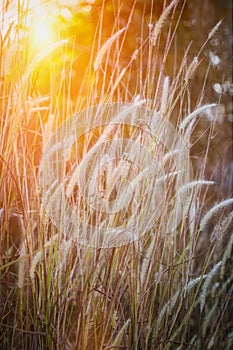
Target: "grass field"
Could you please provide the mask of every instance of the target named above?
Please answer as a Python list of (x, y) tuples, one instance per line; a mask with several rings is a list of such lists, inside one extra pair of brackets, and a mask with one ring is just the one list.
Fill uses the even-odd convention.
[[(110, 12), (108, 2), (98, 1), (94, 14), (91, 1), (76, 5), (72, 2), (34, 1), (12, 1), (1, 1), (0, 85), (0, 350), (47, 349), (68, 350), (135, 349), (139, 350), (198, 349), (231, 350), (233, 346), (233, 231), (232, 167), (230, 163), (232, 143), (223, 137), (220, 129), (225, 117), (220, 93), (214, 102), (206, 99), (206, 87), (210, 65), (203, 70), (205, 49), (223, 27), (221, 21), (210, 28), (196, 55), (192, 56), (192, 42), (185, 49), (181, 59), (175, 55), (179, 48), (176, 37), (186, 1), (178, 0), (161, 2), (159, 16), (153, 1), (130, 1), (127, 5), (114, 0)], [(203, 71), (202, 84), (195, 87), (195, 75)], [(230, 91), (232, 84), (221, 88)]]

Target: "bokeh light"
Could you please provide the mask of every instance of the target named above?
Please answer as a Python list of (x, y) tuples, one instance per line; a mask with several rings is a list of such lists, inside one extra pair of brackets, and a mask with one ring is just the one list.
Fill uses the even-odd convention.
[(55, 34), (52, 26), (52, 22), (49, 21), (48, 16), (46, 19), (46, 17), (41, 20), (42, 19), (36, 18), (34, 20), (31, 28), (32, 30), (32, 42), (33, 46), (37, 46), (38, 48), (42, 48), (50, 44), (55, 41)]

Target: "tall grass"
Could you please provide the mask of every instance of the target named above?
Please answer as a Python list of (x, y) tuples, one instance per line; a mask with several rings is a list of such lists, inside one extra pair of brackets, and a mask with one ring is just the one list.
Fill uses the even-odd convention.
[[(223, 198), (218, 183), (204, 177), (212, 140), (216, 131), (214, 122), (209, 122), (205, 130), (207, 144), (203, 154), (192, 154), (192, 145), (197, 142), (192, 135), (206, 109), (217, 114), (216, 104), (204, 103), (203, 93), (196, 102), (191, 99), (192, 79), (201, 64), (204, 45), (196, 58), (189, 57), (189, 46), (178, 67), (174, 64), (174, 74), (168, 78), (166, 66), (185, 2), (174, 0), (169, 5), (165, 0), (161, 17), (155, 21), (152, 2), (149, 29), (143, 11), (140, 26), (141, 40), (132, 47), (132, 55), (125, 56), (125, 47), (128, 43), (127, 34), (132, 39), (132, 29), (136, 0), (122, 28), (120, 4), (114, 8), (115, 16), (111, 34), (107, 39), (104, 35), (105, 4), (99, 7), (99, 19), (86, 68), (76, 103), (70, 97), (75, 49), (73, 38), (60, 38), (39, 53), (30, 52), (30, 33), (22, 29), (30, 12), (25, 3), (18, 7), (18, 25), (15, 21), (1, 33), (0, 168), (0, 339), (1, 349), (97, 349), (231, 349), (233, 345), (232, 294), (233, 290), (232, 255), (233, 238), (232, 191)], [(40, 85), (43, 69), (50, 73), (48, 91), (43, 95)], [(45, 182), (41, 181), (39, 168), (43, 151), (49, 162), (44, 161)], [(70, 60), (57, 63), (56, 58), (67, 54), (68, 48), (72, 54)], [(192, 164), (192, 158), (201, 157), (202, 169), (196, 169)], [(67, 209), (61, 199), (74, 209), (67, 223)], [(1, 21), (8, 13), (8, 2), (4, 2)], [(64, 188), (63, 194), (55, 181), (49, 184), (54, 175)], [(207, 44), (219, 27), (219, 23), (207, 36)], [(78, 140), (62, 139), (67, 133), (69, 137), (80, 136)], [(69, 141), (71, 146), (68, 153), (63, 152)], [(166, 31), (166, 40), (162, 40), (162, 30)], [(47, 190), (45, 199), (43, 185)], [(75, 113), (77, 117), (69, 119)]]

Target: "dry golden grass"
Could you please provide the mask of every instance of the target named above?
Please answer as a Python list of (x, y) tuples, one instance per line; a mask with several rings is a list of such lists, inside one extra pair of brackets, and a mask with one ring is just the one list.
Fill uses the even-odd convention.
[[(102, 41), (103, 31), (102, 25), (106, 15), (104, 3), (101, 8), (90, 60), (82, 79), (90, 79), (89, 90), (82, 102), (85, 81), (80, 89), (80, 100), (74, 105), (70, 97), (72, 69), (75, 60), (72, 39), (61, 38), (39, 53), (30, 54), (27, 31), (21, 32), (16, 23), (12, 24), (1, 39), (1, 62), (5, 61), (14, 37), (14, 56), (23, 58), (21, 66), (15, 63), (4, 69), (0, 95), (0, 287), (0, 349), (35, 349), (93, 350), (116, 349), (223, 349), (230, 350), (233, 344), (232, 295), (233, 289), (232, 256), (233, 236), (232, 193), (223, 199), (217, 183), (204, 177), (211, 141), (215, 136), (214, 122), (210, 122), (206, 129), (207, 148), (203, 154), (192, 155), (202, 159), (202, 169), (193, 169), (190, 151), (193, 141), (192, 134), (201, 119), (198, 115), (219, 104), (203, 104), (203, 97), (191, 103), (190, 86), (192, 78), (201, 65), (203, 47), (196, 58), (188, 59), (189, 48), (172, 78), (168, 77), (163, 64), (169, 56), (169, 50), (177, 28), (171, 20), (179, 9), (179, 1), (175, 0), (164, 6), (162, 14), (146, 37), (138, 45), (132, 56), (122, 64), (121, 57), (134, 12), (135, 2), (125, 26), (120, 25), (120, 7), (116, 10), (111, 37)], [(44, 95), (36, 88), (44, 62), (51, 64), (49, 93)], [(160, 37), (166, 23), (170, 27), (165, 44)], [(56, 65), (56, 55), (67, 57), (69, 52), (69, 60)], [(207, 37), (207, 43), (221, 27), (219, 22)], [(26, 20), (27, 13), (19, 7), (19, 18)], [(163, 61), (158, 58), (160, 46), (164, 48)], [(145, 19), (142, 14), (141, 27), (143, 33)], [(7, 16), (7, 1), (2, 16)], [(131, 78), (136, 83), (132, 91)], [(46, 182), (41, 181), (41, 169)], [(80, 112), (83, 102), (86, 110)], [(212, 195), (217, 200), (211, 203)], [(147, 68), (144, 73), (145, 59)]]

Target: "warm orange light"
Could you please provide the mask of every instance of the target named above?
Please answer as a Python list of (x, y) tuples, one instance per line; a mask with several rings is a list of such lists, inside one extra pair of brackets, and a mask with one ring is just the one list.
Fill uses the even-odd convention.
[(44, 48), (50, 44), (55, 41), (55, 35), (53, 31), (52, 24), (49, 20), (48, 18), (42, 19), (42, 20), (38, 18), (34, 18), (33, 24), (32, 27), (32, 36), (33, 46), (36, 47), (40, 48)]

